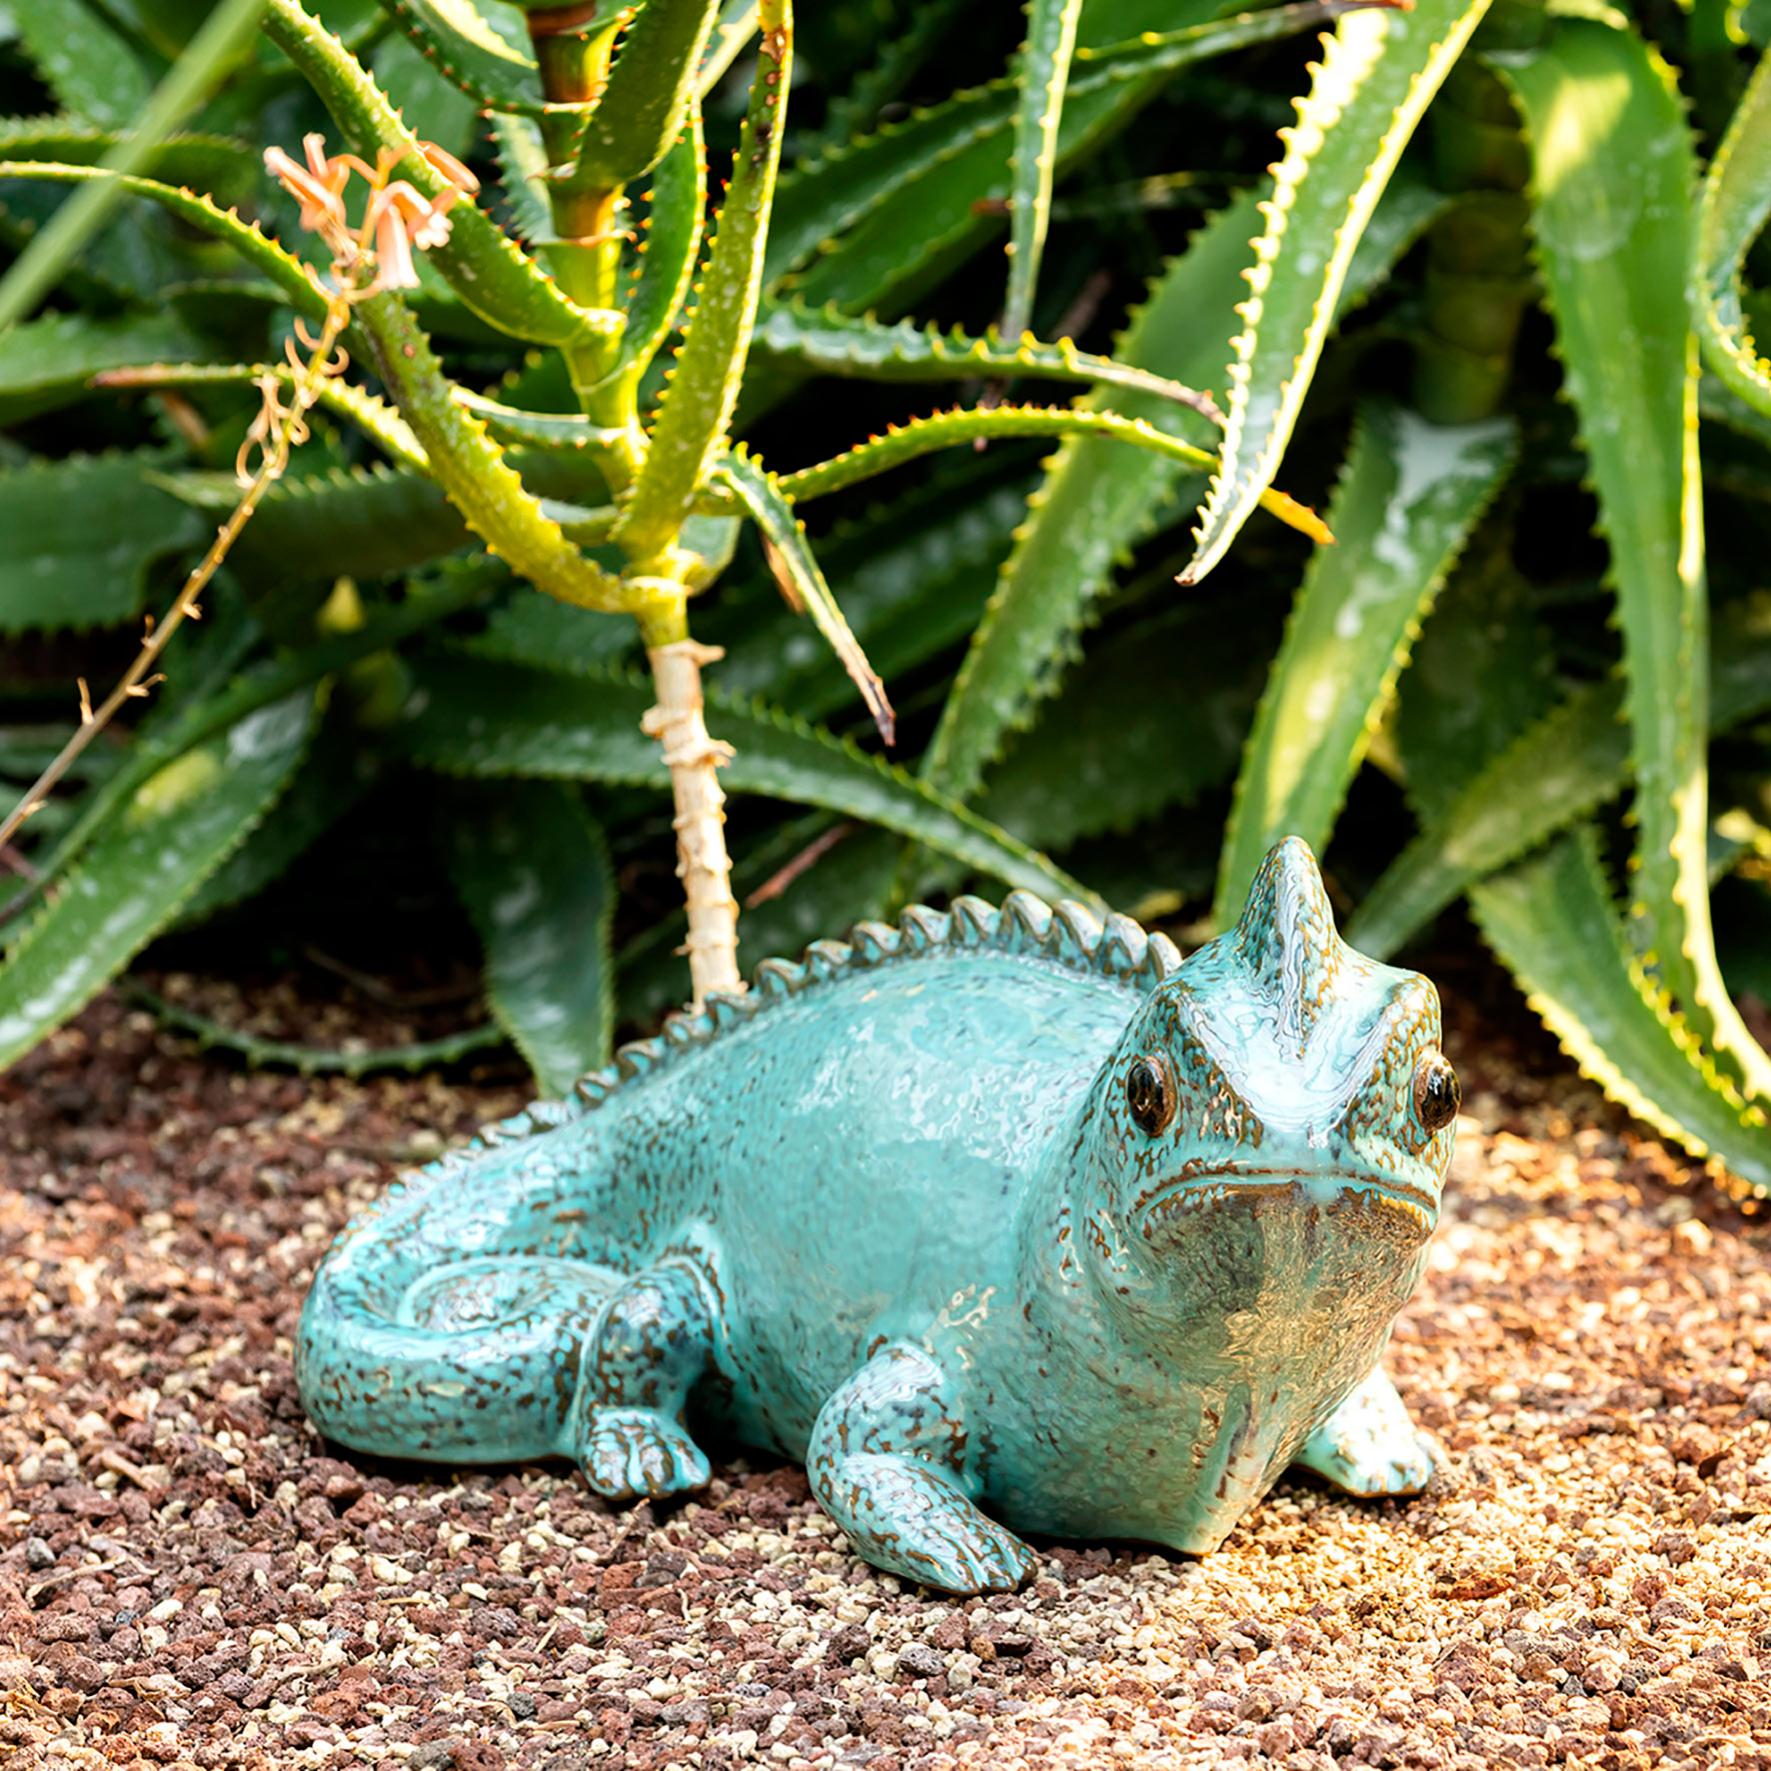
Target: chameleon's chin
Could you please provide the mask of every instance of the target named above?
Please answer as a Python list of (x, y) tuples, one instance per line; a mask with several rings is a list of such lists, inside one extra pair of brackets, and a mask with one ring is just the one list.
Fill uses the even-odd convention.
[(1152, 1187), (1131, 1220), (1144, 1245), (1147, 1278), (1162, 1296), (1175, 1360), (1188, 1369), (1311, 1394), (1354, 1382), (1377, 1356), (1392, 1320), (1417, 1284), (1436, 1217), (1436, 1202), (1369, 1174), (1214, 1166)]

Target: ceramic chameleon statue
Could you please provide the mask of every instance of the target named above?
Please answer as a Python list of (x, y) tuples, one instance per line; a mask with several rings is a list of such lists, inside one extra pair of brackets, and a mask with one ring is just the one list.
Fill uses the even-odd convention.
[(971, 897), (812, 945), (801, 962), (765, 961), (751, 992), (675, 1019), (560, 1104), (540, 1105), (400, 1185), (342, 1234), (319, 1269), (301, 1323), (297, 1369), (304, 1402), (324, 1434), (362, 1451), (456, 1463), (567, 1455), (611, 1499), (692, 1490), (710, 1478), (694, 1422), (804, 1460), (818, 1501), (876, 1566), (954, 1593), (1014, 1588), (1036, 1565), (1017, 1533), (1148, 1540), (1186, 1552), (1211, 1551), (1292, 1461), (1360, 1495), (1418, 1492), (1433, 1462), (1378, 1362), (1394, 1317), (1416, 1283), (1439, 1205), (1459, 1098), (1432, 984), (1343, 946), (1310, 851), (1294, 838), (1271, 851), (1236, 927), (1188, 956), (1129, 921), (1012, 893), (999, 911)]

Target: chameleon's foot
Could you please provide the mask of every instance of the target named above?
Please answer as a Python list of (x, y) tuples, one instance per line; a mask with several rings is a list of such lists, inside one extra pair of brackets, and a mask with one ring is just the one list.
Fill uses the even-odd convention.
[(1037, 1560), (1027, 1545), (983, 1513), (938, 1467), (913, 1458), (864, 1453), (845, 1457), (814, 1471), (814, 1488), (823, 1507), (846, 1532), (858, 1553), (873, 1566), (958, 1595), (1011, 1591), (1022, 1585), (1034, 1572)]
[(653, 1409), (598, 1406), (589, 1412), (577, 1457), (594, 1492), (613, 1500), (656, 1498), (704, 1487), (710, 1479), (709, 1460), (678, 1421)]
[(609, 1499), (655, 1498), (703, 1487), (710, 1479), (709, 1461), (681, 1424), (691, 1387), (710, 1361), (716, 1329), (710, 1301), (711, 1288), (687, 1258), (673, 1258), (634, 1274), (611, 1296), (592, 1333), (560, 1448), (580, 1463), (593, 1490)]
[(1415, 1428), (1402, 1401), (1382, 1368), (1373, 1371), (1307, 1440), (1294, 1461), (1317, 1472), (1349, 1494), (1368, 1498), (1414, 1495), (1425, 1489), (1435, 1469), (1435, 1455), (1429, 1442)]
[(899, 1342), (882, 1346), (828, 1398), (815, 1423), (807, 1456), (808, 1475), (818, 1500), (868, 1562), (887, 1571), (954, 1593), (1009, 1592), (1033, 1574), (1036, 1559), (1025, 1544), (982, 1512), (971, 1497), (973, 1483), (964, 1466), (963, 1397), (928, 1350), (917, 1343)]

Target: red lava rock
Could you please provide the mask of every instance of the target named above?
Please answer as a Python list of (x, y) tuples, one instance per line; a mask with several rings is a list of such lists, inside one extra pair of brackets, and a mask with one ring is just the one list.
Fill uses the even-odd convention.
[(858, 1624), (849, 1624), (837, 1631), (830, 1637), (825, 1650), (827, 1660), (840, 1663), (858, 1660), (867, 1653), (871, 1643), (865, 1628)]

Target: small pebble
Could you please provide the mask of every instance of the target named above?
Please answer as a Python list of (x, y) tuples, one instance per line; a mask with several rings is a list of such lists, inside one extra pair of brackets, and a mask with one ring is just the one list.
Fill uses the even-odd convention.
[(929, 1678), (938, 1676), (945, 1670), (946, 1662), (942, 1655), (924, 1643), (912, 1642), (899, 1651), (896, 1664), (901, 1675), (910, 1678)]

